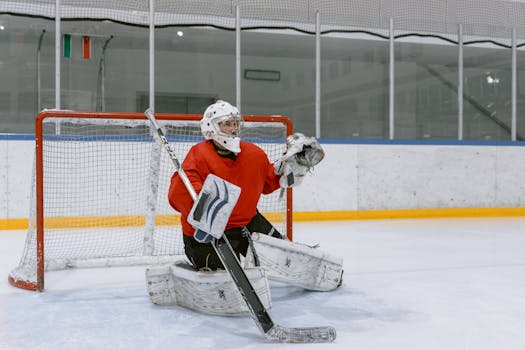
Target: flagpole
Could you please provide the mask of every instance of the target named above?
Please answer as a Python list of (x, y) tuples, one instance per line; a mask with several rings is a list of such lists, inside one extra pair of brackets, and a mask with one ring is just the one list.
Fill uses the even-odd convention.
[(97, 111), (105, 111), (105, 58), (106, 50), (110, 41), (115, 37), (111, 35), (107, 39), (103, 45), (102, 50), (101, 57), (99, 63), (99, 76), (97, 96), (97, 105), (96, 107)]

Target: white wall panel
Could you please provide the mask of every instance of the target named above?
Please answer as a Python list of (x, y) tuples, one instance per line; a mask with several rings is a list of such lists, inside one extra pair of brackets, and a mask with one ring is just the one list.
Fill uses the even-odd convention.
[(314, 169), (311, 173), (307, 175), (301, 186), (294, 189), (293, 203), (294, 211), (321, 211), (344, 210), (357, 210), (358, 186), (357, 167), (357, 147), (348, 145), (337, 145), (330, 144), (326, 145), (322, 145), (325, 151), (325, 159), (319, 164)]
[(0, 140), (0, 218), (8, 218), (8, 212), (7, 210), (9, 201), (7, 196), (8, 190), (8, 184), (7, 177), (8, 173), (7, 173), (9, 165), (8, 160), (7, 141), (3, 140)]
[(7, 160), (1, 167), (0, 185), (2, 196), (0, 206), (6, 205), (6, 210), (0, 210), (1, 218), (27, 218), (29, 215), (29, 206), (31, 186), (31, 181), (34, 158), (34, 141), (21, 141), (14, 140), (10, 141), (0, 141), (0, 144), (5, 143), (4, 147), (0, 146), (0, 157)]
[(497, 150), (497, 154), (496, 171), (497, 175), (495, 187), (497, 188), (495, 202), (495, 206), (503, 207), (505, 206), (514, 207), (525, 206), (525, 149), (522, 147), (505, 147)]
[(461, 207), (481, 207), (490, 206), (494, 203), (496, 178), (495, 169), (496, 159), (495, 149), (491, 147), (449, 146), (378, 145), (361, 145), (359, 153), (359, 209), (405, 209), (428, 208)]
[[(516, 207), (525, 206), (525, 151), (524, 147), (501, 146), (379, 145), (323, 144), (327, 157), (305, 179), (301, 187), (294, 189), (294, 211), (313, 211), (438, 208), (500, 207)], [(0, 218), (26, 218), (28, 214), (34, 147), (34, 141), (0, 141)]]

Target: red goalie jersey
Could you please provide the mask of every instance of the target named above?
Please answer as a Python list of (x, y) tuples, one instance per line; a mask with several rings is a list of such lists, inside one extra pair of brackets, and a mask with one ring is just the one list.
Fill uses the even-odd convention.
[[(225, 229), (244, 226), (256, 215), (256, 208), (261, 194), (269, 194), (279, 188), (279, 176), (274, 174), (274, 167), (263, 150), (252, 143), (240, 141), (241, 152), (234, 159), (220, 155), (210, 140), (198, 143), (192, 147), (182, 164), (183, 169), (198, 194), (206, 178), (210, 173), (220, 177), (229, 182), (241, 187), (241, 194)], [(181, 221), (184, 235), (193, 236), (194, 228), (188, 223), (187, 218), (194, 202), (177, 172), (172, 177), (168, 196), (170, 205), (181, 214)]]

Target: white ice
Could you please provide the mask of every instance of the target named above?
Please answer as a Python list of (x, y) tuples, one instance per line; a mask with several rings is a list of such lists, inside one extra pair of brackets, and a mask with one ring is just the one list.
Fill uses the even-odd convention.
[(178, 307), (159, 307), (151, 304), (146, 293), (144, 267), (72, 270), (47, 273), (46, 292), (40, 293), (21, 290), (8, 285), (7, 274), (17, 264), (24, 242), (24, 231), (0, 231), (0, 350), (20, 349), (63, 350), (90, 349), (232, 349), (360, 349), (440, 350), (469, 349), (525, 349), (525, 218), (483, 218), (474, 219), (390, 220), (302, 223), (294, 224), (294, 240), (306, 243), (321, 243), (321, 249), (344, 258), (344, 286), (333, 292), (310, 292), (276, 283), (271, 284), (273, 303), (270, 313), (275, 323), (290, 327), (331, 325), (336, 328), (338, 337), (334, 343), (306, 345), (266, 343), (250, 317), (221, 317), (204, 315)]

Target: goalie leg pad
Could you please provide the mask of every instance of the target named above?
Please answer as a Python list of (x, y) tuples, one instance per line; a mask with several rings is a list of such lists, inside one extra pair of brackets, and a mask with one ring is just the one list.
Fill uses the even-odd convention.
[(174, 292), (174, 276), (171, 274), (170, 265), (160, 265), (158, 266), (151, 266), (146, 269), (146, 277), (148, 294), (152, 303), (159, 305), (175, 305), (176, 296)]
[[(201, 313), (225, 316), (244, 316), (249, 315), (249, 310), (239, 291), (227, 271), (223, 270), (211, 271), (197, 271), (190, 265), (180, 260), (173, 265), (169, 265), (149, 267), (146, 271), (147, 286), (151, 301), (155, 304), (165, 306), (178, 305)], [(267, 309), (271, 308), (271, 296), (266, 271), (261, 268), (250, 268), (245, 270), (246, 274), (263, 304)]]
[[(340, 286), (342, 282), (343, 266), (342, 258), (332, 256), (318, 249), (301, 244), (271, 237), (263, 234), (255, 233), (252, 236), (255, 249), (258, 255), (261, 267), (267, 270), (269, 279), (278, 281), (310, 290), (321, 291), (328, 291), (333, 290)], [(254, 260), (252, 252), (246, 255), (245, 267), (250, 267), (254, 266)]]

